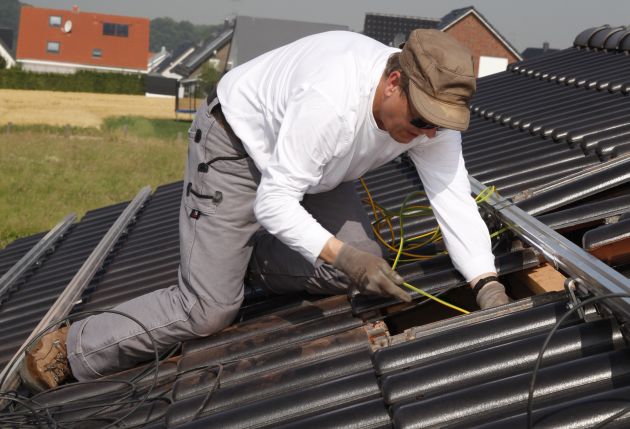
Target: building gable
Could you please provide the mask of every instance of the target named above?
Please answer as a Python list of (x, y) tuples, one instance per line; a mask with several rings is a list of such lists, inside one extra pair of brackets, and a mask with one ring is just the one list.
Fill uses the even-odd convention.
[(451, 11), (451, 12), (443, 17), (438, 28), (443, 31), (448, 33), (453, 27), (457, 26), (466, 21), (469, 26), (472, 26), (470, 19), (474, 17), (479, 25), (486, 28), (485, 29), (499, 44), (503, 45), (503, 48), (511, 54), (515, 61), (520, 61), (522, 58), (517, 50), (490, 24), (486, 18), (473, 7), (469, 7)]
[(493, 62), (500, 63), (502, 58), (503, 64), (499, 71), (504, 70), (507, 65), (520, 60), (520, 56), (515, 55), (511, 50), (507, 49), (504, 43), (481, 21), (477, 15), (473, 13), (469, 13), (444, 31), (458, 40), (470, 49), (474, 57), (474, 66), (476, 74), (480, 77), (490, 73), (484, 72), (487, 68), (486, 64)]

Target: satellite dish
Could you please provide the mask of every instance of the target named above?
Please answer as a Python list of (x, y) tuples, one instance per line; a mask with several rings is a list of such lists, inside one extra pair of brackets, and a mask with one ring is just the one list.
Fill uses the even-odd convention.
[(70, 33), (72, 29), (72, 21), (68, 20), (64, 23), (63, 30), (63, 32), (66, 33)]

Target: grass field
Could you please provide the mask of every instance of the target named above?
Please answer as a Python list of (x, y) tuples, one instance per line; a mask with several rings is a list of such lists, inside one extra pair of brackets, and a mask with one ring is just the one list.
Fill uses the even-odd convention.
[(16, 239), (49, 229), (72, 211), (81, 216), (88, 210), (116, 203), (133, 198), (143, 185), (151, 185), (154, 190), (159, 185), (182, 179), (185, 161), (188, 123), (162, 119), (152, 119), (132, 117), (111, 117), (103, 120), (102, 129), (56, 127), (49, 125), (15, 126), (9, 135), (4, 128), (0, 131), (0, 249)]
[(27, 125), (34, 124), (60, 126), (68, 125), (78, 127), (100, 127), (106, 118), (113, 116), (131, 116), (151, 118), (174, 119), (174, 100), (167, 98), (151, 98), (135, 95), (80, 93), (41, 91), (14, 90), (0, 89), (0, 127), (10, 122), (17, 125)]

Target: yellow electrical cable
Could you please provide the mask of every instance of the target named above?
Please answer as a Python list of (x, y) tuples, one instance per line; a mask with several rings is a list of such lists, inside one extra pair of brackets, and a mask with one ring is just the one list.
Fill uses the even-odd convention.
[(496, 188), (495, 186), (491, 186), (486, 188), (479, 193), (475, 199), (476, 203), (484, 202), (494, 193), (496, 192)]
[[(393, 242), (395, 241), (395, 234), (393, 226), (389, 217), (387, 217), (380, 206), (377, 206), (383, 217), (383, 219), (377, 219), (371, 226), (376, 235), (380, 236), (380, 234), (377, 230), (375, 224), (377, 224), (383, 221), (383, 220), (386, 221), (390, 231), (392, 243)], [(376, 219), (376, 213), (375, 215), (374, 213), (375, 217)]]
[[(379, 205), (373, 198), (363, 178), (359, 179), (368, 197), (368, 202), (372, 208), (375, 220), (371, 225), (374, 233), (379, 242), (392, 252), (396, 252), (399, 250), (394, 244), (396, 240), (393, 226), (390, 219), (395, 216), (390, 212)], [(401, 254), (411, 259), (399, 259), (400, 261), (421, 260), (426, 260), (438, 255), (447, 253), (443, 251), (433, 255), (420, 255), (416, 253), (409, 253), (408, 251), (414, 250), (435, 242), (443, 240), (438, 228), (418, 236), (412, 237), (406, 240), (406, 246)], [(432, 211), (430, 206), (412, 205), (414, 206), (407, 206), (402, 213), (406, 217), (422, 216)], [(478, 204), (488, 199), (490, 195), (496, 191), (495, 187), (491, 186), (483, 190), (475, 199)], [(382, 236), (379, 225), (383, 222), (386, 222), (391, 236), (391, 240), (389, 244)], [(410, 243), (427, 236), (432, 236), (431, 239), (421, 243)], [(493, 237), (505, 231), (506, 230), (500, 230), (490, 236)], [(423, 191), (416, 193), (426, 195)]]
[[(408, 239), (407, 242), (416, 240), (430, 236), (432, 236), (430, 239), (424, 242), (417, 244), (410, 245), (405, 248), (407, 250), (413, 250), (425, 246), (430, 243), (437, 241), (443, 237), (439, 232), (439, 228), (435, 228), (430, 231), (423, 234), (417, 235)], [(374, 227), (374, 224), (371, 229), (374, 231), (377, 238), (382, 244), (390, 250), (394, 252), (399, 250), (392, 245), (386, 242), (385, 241)], [(409, 256), (416, 256), (410, 253)], [(391, 240), (394, 241), (395, 237)]]
[[(424, 291), (406, 282), (402, 282), (404, 286), (421, 294), (447, 307), (455, 310), (460, 312), (464, 314), (470, 314), (467, 310), (462, 309)], [(408, 195), (403, 203), (401, 209), (400, 230), (400, 245), (396, 257), (392, 266), (392, 270), (395, 270), (400, 258), (402, 251), (404, 243), (403, 224), (403, 219), (402, 219), (405, 206), (407, 201), (411, 195)], [(436, 227), (435, 231), (434, 236), (438, 234), (438, 230)]]
[[(361, 182), (368, 195), (368, 203), (372, 206), (373, 210), (378, 210), (382, 217), (379, 219), (376, 211), (373, 212), (375, 220), (372, 224), (372, 228), (375, 235), (383, 245), (394, 252), (398, 250), (392, 246), (395, 241), (395, 234), (391, 220), (392, 215), (386, 213), (386, 210), (374, 201), (364, 181)], [(435, 229), (426, 233), (408, 239), (407, 243), (430, 235), (434, 236), (429, 241), (418, 244), (408, 245), (405, 250), (413, 250), (424, 246), (430, 243), (441, 239), (441, 235), (436, 232), (440, 230)], [(409, 213), (405, 213), (405, 217), (423, 216), (432, 211), (430, 206), (415, 206), (408, 206)], [(378, 227), (378, 224), (385, 221), (391, 234), (391, 245), (385, 242)], [(433, 256), (428, 256), (412, 254), (406, 254), (407, 256), (416, 257), (419, 261)]]
[(403, 285), (406, 287), (423, 295), (430, 299), (434, 300), (439, 303), (445, 306), (460, 312), (464, 314), (469, 314), (470, 312), (447, 302), (416, 287), (408, 283), (404, 282)]
[[(430, 259), (434, 257), (436, 255), (420, 255), (412, 253), (404, 252), (403, 250), (402, 255), (408, 256), (411, 258), (415, 258), (415, 260), (421, 260)], [(378, 241), (382, 244), (388, 249), (394, 252), (398, 252), (398, 249), (394, 247), (385, 241), (380, 235), (375, 233), (375, 235)]]
[[(377, 224), (384, 221), (387, 221), (390, 232), (392, 236), (392, 243), (395, 242), (395, 235), (391, 221), (389, 217), (384, 215), (383, 210), (379, 205), (372, 201), (372, 202), (382, 214), (383, 218), (376, 221), (372, 224), (372, 228), (375, 235), (378, 240), (386, 247), (390, 250), (395, 252), (398, 250), (383, 239), (378, 229)], [(410, 238), (408, 241), (411, 241), (431, 235), (435, 235), (435, 229), (428, 232), (415, 237)], [(421, 259), (425, 259), (433, 256), (427, 255), (428, 256), (412, 254), (404, 252), (403, 254), (407, 256), (413, 257), (417, 256)], [(427, 241), (426, 243), (416, 244), (407, 248), (407, 250), (412, 250), (423, 246), (429, 243)], [(375, 218), (377, 217), (375, 214)]]
[(490, 238), (493, 238), (503, 233), (504, 232), (508, 231), (510, 229), (507, 227), (505, 227), (501, 229), (497, 231), (496, 231), (490, 235)]
[[(364, 179), (360, 177), (360, 181), (367, 195), (369, 204), (372, 208), (375, 220), (372, 224), (373, 231), (378, 240), (385, 246), (392, 251), (396, 252), (397, 250), (393, 245), (395, 241), (395, 234), (391, 220), (392, 215), (387, 213), (385, 209), (375, 202)], [(414, 250), (441, 239), (441, 235), (438, 234), (439, 229), (434, 229), (425, 234), (407, 240), (412, 241), (428, 235), (432, 235), (431, 239), (420, 244), (416, 244), (409, 246), (404, 250)], [(432, 212), (430, 206), (422, 206), (416, 205), (407, 207), (407, 211), (401, 211), (402, 215), (411, 217), (414, 216), (420, 216), (427, 212)], [(382, 221), (386, 221), (390, 230), (390, 234), (392, 235), (391, 244), (387, 243), (383, 238), (377, 225)], [(403, 252), (404, 255), (416, 260), (425, 260), (433, 257), (436, 255), (421, 255)], [(382, 217), (380, 220), (376, 210), (381, 213)], [(425, 194), (422, 192), (416, 192), (419, 194)]]
[[(426, 233), (413, 237), (407, 240), (407, 242), (414, 241), (428, 236), (432, 236), (430, 240), (417, 244), (408, 245), (404, 250), (413, 250), (424, 246), (433, 242), (439, 241), (442, 237), (439, 232), (439, 228), (436, 228)], [(371, 225), (377, 239), (386, 247), (390, 250), (395, 252), (399, 250), (392, 245), (386, 242), (382, 237), (375, 225)], [(403, 254), (411, 257), (415, 256), (424, 257), (423, 255), (412, 254), (403, 252)], [(392, 244), (395, 240), (395, 237), (392, 237)]]
[[(397, 253), (391, 269), (394, 270), (400, 261), (408, 262), (426, 259), (430, 259), (438, 255), (421, 255), (409, 253), (404, 251), (417, 249), (442, 239), (440, 232), (438, 227), (426, 233), (408, 239), (407, 242), (431, 236), (429, 239), (419, 244), (415, 243), (406, 247), (403, 231), (403, 217), (423, 216), (432, 211), (430, 206), (415, 205), (406, 207), (406, 201), (411, 195), (407, 196), (399, 213), (400, 221), (400, 242), (397, 250), (393, 245), (395, 241), (395, 234), (391, 219), (394, 216), (387, 210), (374, 201), (366, 183), (362, 177), (360, 181), (368, 197), (368, 201), (371, 206), (375, 220), (371, 225), (375, 235), (379, 241), (388, 249)], [(469, 311), (463, 309), (451, 304), (408, 283), (403, 282), (404, 286), (425, 296), (447, 307), (468, 315)], [(478, 204), (487, 200), (496, 190), (495, 186), (491, 186), (486, 188), (475, 197), (475, 202)], [(379, 224), (385, 220), (392, 236), (391, 245), (385, 241), (380, 233)], [(509, 228), (504, 228), (489, 235), (492, 238), (506, 231)], [(401, 259), (401, 254), (411, 258), (409, 259)], [(383, 218), (378, 219), (377, 208)], [(441, 252), (438, 254), (446, 254), (446, 252)]]
[(403, 235), (401, 233), (400, 241), (400, 245), (398, 250), (397, 255), (392, 266), (392, 270), (396, 270), (395, 269), (398, 263), (398, 261), (401, 255), (403, 247), (404, 239)]
[(359, 179), (361, 183), (367, 194), (368, 199), (371, 205), (373, 213), (376, 219), (378, 220), (376, 213), (375, 205), (366, 183), (362, 177), (359, 178)]

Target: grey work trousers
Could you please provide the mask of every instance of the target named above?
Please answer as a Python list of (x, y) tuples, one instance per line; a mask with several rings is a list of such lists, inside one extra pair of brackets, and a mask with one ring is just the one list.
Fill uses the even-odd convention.
[[(252, 211), (260, 174), (251, 158), (215, 161), (205, 172), (198, 170), (198, 165), (217, 157), (235, 157), (246, 153), (240, 141), (228, 128), (227, 132), (211, 113), (216, 104), (216, 100), (198, 111), (189, 132), (188, 158), (179, 218), (180, 250), (180, 266), (178, 272), (178, 284), (136, 298), (116, 306), (115, 310), (126, 313), (141, 321), (151, 333), (160, 353), (179, 342), (209, 335), (222, 329), (232, 322), (243, 300), (243, 282), (249, 263), (249, 279), (277, 293), (305, 290), (314, 293), (332, 294), (345, 293), (349, 284), (345, 275), (320, 260), (314, 266), (298, 253), (290, 249), (259, 226)], [(137, 323), (120, 315), (103, 313), (72, 324), (68, 336), (68, 357), (73, 375), (79, 380), (89, 380), (135, 366), (139, 362), (151, 359), (154, 349), (148, 335)], [(329, 192), (304, 196), (302, 204), (323, 226), (340, 239), (364, 250), (380, 255), (381, 249), (374, 240), (367, 217), (351, 183), (346, 183)], [(197, 195), (213, 196), (202, 199)]]

